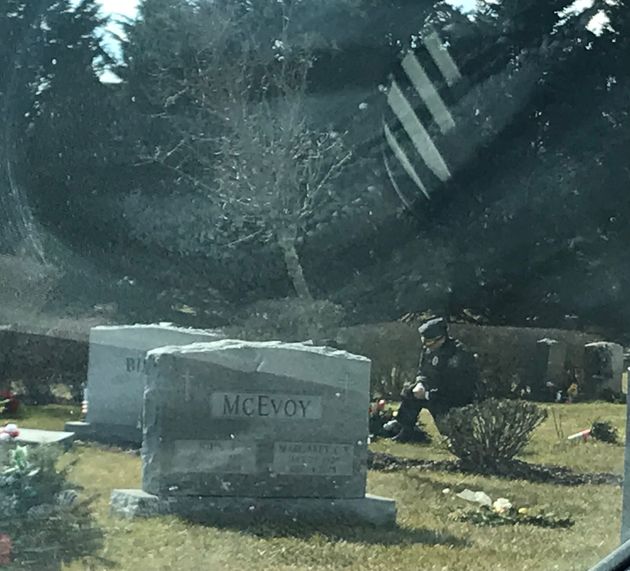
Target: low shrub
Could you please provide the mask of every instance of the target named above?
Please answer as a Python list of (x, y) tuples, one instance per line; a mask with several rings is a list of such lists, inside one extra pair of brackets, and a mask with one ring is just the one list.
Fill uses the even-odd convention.
[[(82, 388), (87, 376), (88, 358), (88, 348), (87, 335), (82, 339), (70, 339), (45, 330), (34, 332), (22, 330), (16, 327), (0, 328), (0, 370), (2, 374), (0, 389), (13, 392), (24, 404), (47, 404), (69, 399), (75, 402), (80, 402), (82, 395)], [(66, 398), (60, 398), (61, 386)]]
[(596, 420), (591, 427), (591, 436), (595, 439), (604, 442), (615, 444), (619, 441), (617, 428), (609, 421)]
[(535, 428), (541, 424), (546, 417), (546, 411), (533, 403), (520, 400), (507, 400), (491, 398), (482, 402), (455, 409), (439, 422), (440, 430), (447, 440), (448, 447), (460, 460), (464, 467), (477, 471), (497, 471), (499, 467), (513, 459), (527, 444)]

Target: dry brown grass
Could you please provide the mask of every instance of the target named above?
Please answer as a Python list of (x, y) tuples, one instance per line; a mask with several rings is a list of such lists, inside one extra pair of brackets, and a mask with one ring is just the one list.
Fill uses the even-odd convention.
[[(72, 474), (88, 493), (97, 495), (97, 515), (107, 534), (105, 556), (118, 564), (118, 569), (136, 571), (179, 570), (183, 571), (262, 570), (428, 570), (573, 570), (586, 569), (618, 544), (621, 494), (619, 486), (608, 485), (571, 487), (462, 474), (411, 469), (388, 473), (370, 472), (368, 480), (369, 492), (396, 498), (399, 507), (398, 529), (382, 531), (359, 527), (334, 527), (316, 530), (296, 527), (292, 529), (254, 526), (237, 528), (195, 525), (173, 518), (133, 521), (111, 518), (107, 512), (111, 488), (140, 486), (140, 458), (126, 452), (78, 445), (68, 456), (80, 459)], [(455, 491), (467, 488), (483, 490), (493, 498), (503, 496), (520, 505), (546, 508), (560, 515), (570, 515), (576, 522), (571, 529), (546, 530), (529, 526), (482, 527), (450, 520), (449, 514), (463, 502), (442, 491), (447, 487)], [(624, 446), (590, 442), (571, 445), (559, 440), (551, 416), (538, 430), (522, 458), (531, 462), (560, 464), (581, 471), (609, 471), (621, 474)], [(552, 407), (560, 417), (565, 436), (586, 427), (597, 417), (611, 420), (623, 435), (625, 423), (625, 406), (594, 403)], [(373, 444), (374, 449), (411, 457), (436, 459), (450, 456), (437, 442), (430, 446), (398, 445), (383, 441)], [(59, 429), (63, 421), (62, 409), (56, 407), (27, 412), (21, 424)], [(75, 571), (87, 568), (78, 562), (69, 569)], [(427, 416), (427, 425), (432, 432), (435, 428)]]

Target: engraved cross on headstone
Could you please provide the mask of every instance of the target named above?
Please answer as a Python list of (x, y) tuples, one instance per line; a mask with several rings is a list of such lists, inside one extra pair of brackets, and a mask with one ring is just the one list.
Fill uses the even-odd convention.
[(186, 402), (190, 402), (191, 398), (191, 386), (192, 375), (188, 371), (183, 375), (184, 383), (184, 394), (185, 400)]

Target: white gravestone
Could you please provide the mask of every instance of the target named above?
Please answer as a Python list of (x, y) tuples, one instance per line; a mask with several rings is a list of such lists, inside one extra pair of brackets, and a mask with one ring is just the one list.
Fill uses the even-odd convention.
[(66, 423), (66, 430), (76, 433), (76, 437), (115, 443), (120, 442), (139, 445), (142, 441), (142, 403), (146, 380), (145, 359), (147, 351), (167, 345), (172, 346), (214, 341), (223, 338), (221, 332), (177, 327), (170, 324), (161, 323), (115, 326), (97, 326), (90, 330), (87, 390), (88, 411), (85, 422)]

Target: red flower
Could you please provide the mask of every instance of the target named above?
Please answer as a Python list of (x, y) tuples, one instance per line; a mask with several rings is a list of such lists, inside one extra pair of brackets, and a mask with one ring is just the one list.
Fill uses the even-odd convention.
[(4, 533), (0, 533), (0, 566), (8, 565), (11, 563), (12, 547), (12, 543), (11, 539), (9, 535)]

